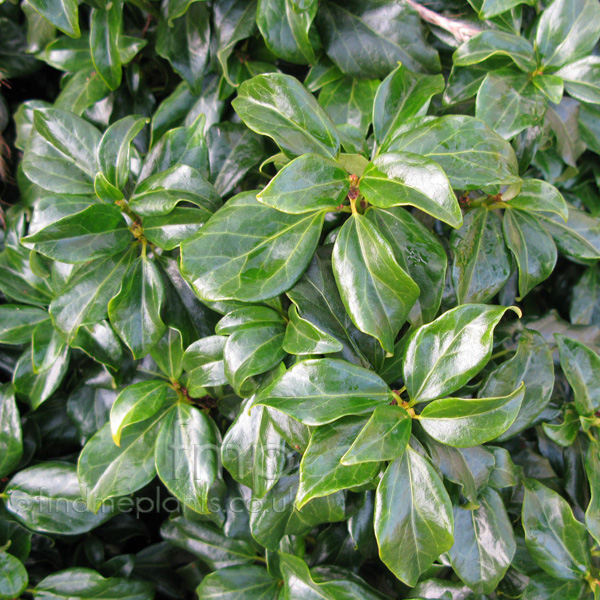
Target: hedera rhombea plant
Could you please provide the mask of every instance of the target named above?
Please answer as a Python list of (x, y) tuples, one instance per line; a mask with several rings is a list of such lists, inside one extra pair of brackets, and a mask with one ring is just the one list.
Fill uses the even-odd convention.
[(0, 284), (0, 598), (83, 599), (217, 598), (234, 600), (459, 599), (585, 600), (600, 597), (600, 197), (597, 173), (600, 129), (599, 0), (440, 0), (426, 5), (414, 0), (237, 0), (134, 2), (24, 0), (20, 5), (0, 1), (0, 84), (0, 178), (2, 185)]

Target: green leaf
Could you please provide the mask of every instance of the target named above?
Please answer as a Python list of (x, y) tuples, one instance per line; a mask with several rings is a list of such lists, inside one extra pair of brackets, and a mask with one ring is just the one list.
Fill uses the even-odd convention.
[(216, 40), (217, 58), (224, 76), (229, 84), (237, 88), (238, 84), (231, 79), (228, 68), (228, 60), (238, 42), (251, 36), (256, 29), (257, 0), (216, 0), (213, 10), (214, 33)]
[(347, 77), (325, 84), (320, 90), (318, 101), (336, 125), (349, 125), (357, 128), (363, 137), (367, 134), (372, 119), (374, 98), (379, 84), (379, 80), (367, 79), (357, 79)]
[(450, 245), (453, 256), (451, 275), (458, 304), (488, 302), (499, 292), (509, 279), (511, 271), (510, 255), (503, 239), (501, 221), (493, 211), (484, 209), (474, 209), (465, 214), (463, 226), (458, 230), (451, 232)]
[(539, 215), (540, 221), (553, 238), (559, 251), (563, 254), (577, 261), (600, 260), (600, 221), (588, 214), (569, 205), (569, 216), (566, 224), (557, 215), (544, 213)]
[(155, 443), (159, 428), (166, 413), (172, 407), (166, 407), (148, 419), (132, 425), (122, 434), (120, 446), (116, 446), (112, 439), (111, 426), (108, 422), (87, 442), (79, 456), (77, 472), (81, 488), (85, 491), (89, 508), (96, 512), (106, 500), (132, 493), (148, 484), (156, 474), (154, 455)]
[(393, 132), (388, 143), (382, 147), (382, 151), (401, 152), (408, 152), (421, 155), (439, 164), (448, 177), (452, 188), (461, 189), (473, 189), (498, 184), (519, 183), (517, 159), (510, 145), (502, 138), (486, 126), (484, 122), (469, 116), (448, 115), (443, 117), (411, 122)]
[(36, 372), (33, 369), (33, 364), (32, 349), (27, 350), (19, 359), (14, 367), (13, 378), (13, 382), (17, 392), (27, 397), (30, 405), (34, 409), (38, 408), (45, 401), (57, 390), (64, 378), (68, 370), (70, 354), (69, 349), (65, 348), (55, 361), (53, 362), (47, 370)]
[(4, 384), (0, 386), (0, 448), (2, 448), (2, 454), (0, 457), (0, 477), (4, 477), (12, 473), (15, 468), (19, 465), (23, 454), (23, 436), (19, 411), (15, 400), (14, 389), (10, 384)]
[(449, 398), (434, 401), (426, 406), (420, 415), (419, 422), (427, 433), (439, 442), (460, 448), (476, 446), (495, 439), (506, 431), (513, 423), (522, 404), (525, 392), (525, 387), (522, 383), (519, 388), (507, 396), (498, 398), (472, 399)]
[(579, 102), (565, 95), (558, 106), (549, 106), (546, 115), (546, 120), (554, 134), (556, 139), (556, 151), (565, 163), (573, 167), (577, 167), (577, 161), (586, 149), (586, 145), (582, 141), (579, 129), (579, 118), (580, 106)]
[(491, 356), (493, 341), (493, 331), (506, 311), (513, 310), (519, 314), (519, 309), (494, 306), (473, 304), (460, 306), (445, 313), (430, 324), (422, 326), (413, 333), (407, 345), (404, 366), (404, 378), (411, 400), (418, 402), (435, 399), (448, 394), (462, 387), (483, 368)]
[(520, 72), (510, 68), (489, 72), (478, 91), (476, 105), (476, 116), (483, 121), (492, 129), (506, 139), (510, 139), (525, 129), (539, 124), (545, 115), (547, 104), (546, 98), (531, 81), (529, 74)]
[(306, 154), (293, 160), (283, 167), (269, 183), (257, 196), (257, 201), (283, 212), (291, 214), (300, 214), (320, 210), (334, 211), (345, 199), (350, 187), (350, 182), (347, 171), (336, 161), (314, 154)]
[(201, 394), (204, 387), (218, 386), (227, 383), (224, 372), (223, 352), (227, 338), (219, 335), (205, 337), (195, 342), (185, 350), (183, 361), (184, 370), (188, 373), (188, 391), (193, 397)]
[(208, 146), (211, 178), (218, 193), (225, 196), (235, 191), (236, 186), (241, 183), (247, 173), (264, 158), (264, 139), (240, 123), (223, 122), (212, 126), (208, 131)]
[(78, 38), (80, 34), (78, 15), (78, 4), (76, 0), (30, 0), (29, 3), (34, 10), (49, 21), (62, 32), (73, 38)]
[(127, 427), (150, 418), (163, 408), (169, 394), (169, 386), (166, 382), (157, 380), (150, 380), (136, 383), (125, 388), (116, 398), (110, 410), (110, 419), (112, 439), (117, 446), (121, 446), (121, 439), (123, 432)]
[(143, 218), (143, 225), (144, 235), (149, 242), (165, 250), (172, 250), (178, 247), (181, 243), (195, 235), (209, 218), (211, 213), (202, 209), (187, 207), (175, 207), (168, 215), (151, 216)]
[(216, 570), (231, 566), (252, 563), (256, 559), (256, 554), (248, 542), (227, 537), (220, 528), (211, 523), (198, 521), (186, 520), (182, 517), (177, 517), (164, 522), (161, 528), (162, 537), (170, 543), (191, 553), (197, 557), (212, 570)]
[(573, 293), (570, 306), (570, 320), (572, 324), (588, 325), (593, 324), (600, 325), (600, 270), (596, 264), (585, 270), (578, 281), (573, 287)]
[[(101, 137), (100, 132), (92, 125), (80, 117), (68, 112), (53, 108), (39, 108), (34, 111), (34, 127), (39, 134), (75, 166), (92, 179), (96, 174), (96, 153)], [(74, 190), (69, 193), (80, 193)], [(72, 135), (75, 130), (77, 135)]]
[(421, 292), (408, 317), (411, 324), (418, 325), (431, 321), (436, 315), (440, 307), (448, 260), (445, 250), (436, 236), (406, 210), (400, 207), (394, 207), (387, 209), (371, 209), (366, 212), (366, 216), (375, 226), (379, 232), (388, 242), (400, 267), (409, 275), (418, 286)]
[(152, 600), (154, 593), (151, 585), (147, 582), (117, 577), (105, 578), (95, 571), (85, 568), (71, 568), (51, 574), (38, 583), (33, 593), (34, 600), (84, 600), (93, 598), (97, 600)]
[(360, 191), (370, 204), (383, 208), (402, 205), (411, 205), (454, 227), (460, 227), (462, 223), (462, 213), (447, 177), (438, 164), (427, 158), (410, 153), (393, 152), (380, 155), (367, 166), (360, 180)]
[(305, 9), (295, 7), (292, 0), (259, 0), (256, 15), (256, 23), (265, 41), (267, 48), (278, 57), (288, 62), (299, 64), (314, 64), (316, 58), (312, 43), (311, 25), (317, 12), (317, 4), (315, 3)]
[(297, 363), (258, 395), (255, 404), (265, 405), (281, 411), (307, 425), (324, 425), (344, 416), (368, 414), (380, 404), (388, 404), (392, 397), (391, 392), (383, 380), (374, 373), (341, 360), (331, 359), (312, 359)]
[(560, 69), (556, 75), (564, 80), (565, 88), (570, 95), (580, 101), (600, 104), (600, 58), (595, 56), (587, 56), (577, 61), (569, 63)]
[(300, 481), (295, 504), (300, 509), (313, 498), (330, 495), (338, 491), (359, 486), (372, 480), (376, 475), (379, 469), (379, 462), (366, 462), (350, 464), (344, 464), (340, 462), (365, 424), (365, 419), (358, 417), (346, 417), (331, 424), (327, 424), (317, 428), (313, 432), (307, 449), (303, 454), (300, 466)]
[[(196, 236), (182, 244), (182, 271), (200, 298), (208, 300), (226, 300), (230, 299), (254, 302), (274, 297), (290, 288), (305, 270), (316, 248), (324, 217), (323, 212), (297, 216), (285, 214), (259, 203), (252, 192), (246, 192), (232, 199), (211, 218)], [(252, 235), (248, 235), (248, 220), (253, 222)]]
[(453, 66), (468, 66), (478, 64), (492, 57), (503, 56), (510, 58), (521, 71), (528, 73), (535, 70), (536, 64), (533, 46), (526, 38), (503, 31), (495, 30), (486, 30), (472, 37), (462, 44), (453, 54)]
[(577, 411), (572, 404), (564, 406), (562, 413), (563, 422), (559, 423), (542, 423), (542, 427), (545, 433), (552, 441), (561, 446), (566, 447), (572, 446), (575, 442), (580, 430), (580, 419)]
[(96, 261), (90, 265), (85, 264), (72, 274), (67, 283), (49, 306), (49, 311), (53, 319), (53, 324), (66, 336), (68, 344), (74, 340), (81, 326), (95, 324), (108, 316), (108, 304), (111, 298), (118, 293), (123, 278), (135, 258), (136, 249), (132, 247), (125, 252)]
[(351, 465), (368, 462), (375, 462), (393, 460), (401, 456), (407, 447), (411, 433), (411, 420), (405, 409), (399, 406), (391, 405), (382, 405), (377, 407), (352, 444), (340, 460), (343, 465)]
[(600, 37), (600, 7), (595, 0), (555, 0), (543, 11), (538, 23), (535, 41), (537, 49), (542, 59), (542, 65), (549, 67), (560, 67), (590, 53)]
[(576, 520), (569, 505), (559, 494), (533, 479), (527, 479), (525, 483), (525, 494), (523, 504), (522, 520), (527, 548), (536, 563), (550, 575), (562, 579), (572, 580), (584, 577), (590, 572), (590, 556), (585, 525)]
[(355, 214), (343, 226), (336, 240), (333, 253), (333, 269), (340, 294), (345, 306), (355, 325), (362, 331), (377, 338), (387, 352), (392, 353), (395, 338), (406, 319), (420, 292), (418, 287), (410, 277), (398, 264), (388, 243), (379, 233), (370, 220), (361, 215)]
[(164, 335), (151, 352), (152, 357), (164, 374), (171, 380), (179, 380), (183, 371), (183, 354), (184, 356), (182, 333), (177, 329), (169, 327)]
[(0, 551), (0, 598), (17, 598), (22, 594), (27, 586), (29, 579), (27, 571), (21, 561), (11, 554), (4, 551)]
[(205, 72), (210, 44), (210, 17), (205, 2), (193, 2), (184, 15), (171, 21), (163, 17), (159, 22), (157, 35), (156, 50), (157, 54), (168, 60), (172, 67), (188, 84), (193, 94), (200, 94), (202, 87), (202, 82)]
[(150, 120), (146, 118), (130, 115), (114, 123), (106, 130), (101, 139), (98, 148), (98, 165), (101, 171), (110, 183), (120, 190), (125, 186), (129, 177), (130, 164), (131, 144), (137, 135)]
[(108, 305), (108, 313), (114, 329), (129, 348), (135, 358), (141, 358), (150, 352), (166, 331), (166, 326), (162, 320), (160, 315), (164, 302), (164, 288), (160, 273), (154, 262), (142, 255), (132, 266), (123, 279), (121, 288), (117, 295), (112, 298)]
[(157, 473), (169, 491), (184, 504), (194, 510), (201, 513), (209, 512), (208, 503), (209, 488), (217, 478), (218, 470), (217, 440), (213, 426), (206, 415), (195, 407), (180, 402), (164, 418), (156, 440), (155, 455)]
[(222, 205), (220, 199), (215, 189), (198, 170), (192, 167), (182, 164), (178, 164), (163, 171), (152, 175), (138, 183), (129, 202), (131, 208), (138, 214), (144, 216), (155, 216), (169, 214), (181, 202), (188, 202), (196, 205), (206, 220)]
[(116, 207), (104, 204), (93, 204), (81, 212), (64, 217), (31, 235), (24, 237), (21, 241), (24, 246), (55, 260), (72, 264), (85, 263), (95, 259), (117, 254), (123, 251), (132, 241), (132, 237), (120, 210)]
[(590, 499), (585, 514), (585, 520), (588, 531), (597, 543), (600, 541), (600, 512), (599, 508), (600, 496), (600, 458), (598, 449), (595, 444), (588, 448), (585, 460), (585, 468), (590, 489)]
[(552, 238), (542, 226), (536, 216), (521, 210), (516, 209), (506, 211), (503, 220), (503, 227), (506, 243), (515, 257), (519, 270), (519, 300), (526, 296), (534, 287), (549, 277), (553, 271), (557, 260), (557, 253), (556, 246)]
[(65, 341), (61, 334), (55, 329), (51, 322), (46, 321), (39, 324), (34, 331), (32, 339), (32, 365), (34, 373), (39, 373), (47, 370), (59, 359), (65, 348)]
[(238, 95), (232, 103), (236, 112), (248, 127), (257, 133), (271, 137), (288, 156), (292, 157), (307, 153), (314, 153), (329, 157), (336, 157), (340, 147), (339, 138), (334, 125), (312, 95), (294, 77), (277, 73), (270, 73), (257, 76), (243, 83), (239, 88)]
[(223, 465), (235, 480), (252, 489), (254, 497), (261, 498), (275, 485), (284, 472), (286, 464), (286, 448), (284, 439), (278, 432), (269, 416), (268, 410), (261, 406), (256, 406), (249, 410), (254, 399), (248, 399), (242, 406), (235, 420), (224, 436), (221, 451)]
[(50, 319), (46, 311), (32, 306), (13, 304), (5, 304), (0, 307), (0, 344), (22, 344), (30, 341), (34, 330), (40, 323)]
[(483, 0), (483, 2), (470, 2), (475, 10), (478, 10), (479, 16), (482, 19), (489, 19), (506, 12), (521, 4), (525, 4), (532, 5), (532, 0)]
[(477, 593), (486, 594), (493, 593), (509, 567), (515, 554), (516, 546), (512, 525), (499, 493), (491, 488), (486, 488), (479, 497), (480, 507), (471, 511), (460, 507), (454, 507), (454, 544), (449, 551), (450, 560), (453, 568), (462, 581)]
[(262, 374), (277, 366), (285, 357), (285, 352), (282, 347), (285, 331), (285, 327), (281, 324), (264, 326), (258, 325), (236, 331), (229, 336), (225, 345), (223, 355), (225, 376), (237, 395), (244, 397), (252, 395), (258, 387), (257, 382), (252, 379), (254, 376)]
[(279, 553), (280, 565), (283, 575), (285, 587), (284, 588), (285, 598), (291, 600), (332, 600), (358, 598), (365, 600), (381, 600), (382, 596), (375, 590), (369, 586), (359, 577), (350, 571), (339, 569), (334, 579), (326, 570), (323, 578), (316, 570), (311, 574), (307, 565), (301, 558), (287, 553)]
[(341, 357), (354, 364), (366, 367), (373, 365), (379, 366), (383, 364), (384, 351), (376, 339), (359, 331), (354, 325), (346, 311), (339, 295), (331, 264), (331, 246), (318, 249), (307, 271), (295, 286), (288, 292), (288, 296), (297, 307), (299, 315), (326, 333), (332, 336), (342, 344)]
[(12, 479), (4, 491), (7, 495), (6, 508), (16, 519), (29, 529), (42, 533), (72, 535), (87, 533), (115, 515), (114, 507), (108, 505), (101, 507), (97, 514), (89, 510), (86, 497), (79, 487), (75, 465), (63, 462), (43, 462), (18, 472)]
[(91, 10), (90, 25), (90, 45), (92, 62), (97, 73), (111, 90), (115, 90), (121, 85), (122, 67), (119, 51), (119, 37), (121, 33), (123, 16), (123, 4), (117, 0), (106, 4), (106, 8), (95, 8)]
[(398, 128), (409, 119), (426, 114), (433, 96), (444, 91), (444, 81), (442, 75), (425, 75), (414, 73), (401, 64), (394, 69), (383, 81), (378, 87), (373, 106), (373, 127), (376, 141), (380, 146), (386, 143), (391, 133)]
[(522, 184), (518, 194), (506, 202), (506, 206), (532, 212), (550, 212), (559, 215), (563, 219), (565, 223), (568, 221), (568, 207), (562, 195), (556, 187), (542, 180), (530, 179), (525, 179)]
[(506, 433), (500, 436), (500, 440), (506, 440), (531, 425), (549, 403), (554, 385), (554, 365), (550, 348), (540, 333), (529, 329), (524, 329), (519, 340), (516, 353), (512, 358), (501, 364), (492, 371), (484, 382), (478, 393), (480, 397), (496, 397), (508, 395), (523, 382), (525, 386), (525, 395), (518, 416)]
[(276, 600), (280, 591), (279, 581), (270, 576), (265, 567), (253, 565), (239, 565), (225, 568), (211, 573), (203, 579), (196, 592), (200, 598), (218, 598), (222, 600), (254, 600), (258, 598), (262, 600)]
[(600, 382), (597, 377), (600, 367), (600, 356), (584, 344), (565, 335), (555, 334), (555, 337), (559, 351), (561, 368), (573, 390), (575, 406), (580, 415), (587, 416), (591, 415), (600, 409)]
[(569, 580), (557, 579), (542, 572), (530, 577), (522, 596), (523, 600), (579, 600), (582, 596), (587, 585), (583, 580)]
[(377, 491), (374, 525), (381, 559), (397, 578), (413, 588), (422, 573), (444, 552), (450, 549), (453, 543), (453, 517), (450, 499), (439, 476), (429, 461), (409, 447), (403, 455), (390, 464), (379, 484)]
[(325, 51), (330, 59), (346, 74), (359, 78), (386, 77), (393, 68), (400, 62), (413, 71), (426, 72), (439, 72), (439, 59), (435, 50), (427, 43), (424, 29), (416, 12), (407, 4), (401, 4), (388, 0), (378, 1), (370, 0), (366, 1), (350, 0), (342, 3), (337, 1), (320, 6), (318, 15), (320, 31)]
[(549, 101), (555, 104), (559, 104), (560, 103), (564, 93), (564, 84), (563, 79), (555, 75), (543, 74), (537, 74), (532, 79), (533, 84), (544, 94)]
[(293, 354), (300, 355), (323, 354), (335, 352), (339, 352), (343, 349), (343, 345), (332, 336), (320, 329), (310, 321), (302, 318), (298, 313), (296, 306), (292, 304), (288, 310), (289, 321), (287, 325), (282, 346), (284, 351)]

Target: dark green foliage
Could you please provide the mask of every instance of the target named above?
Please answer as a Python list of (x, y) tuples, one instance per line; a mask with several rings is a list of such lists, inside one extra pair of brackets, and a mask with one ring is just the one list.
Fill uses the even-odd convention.
[(399, 598), (449, 600), (600, 600), (600, 5), (599, 0), (133, 0), (0, 0), (0, 598), (66, 599), (378, 600)]

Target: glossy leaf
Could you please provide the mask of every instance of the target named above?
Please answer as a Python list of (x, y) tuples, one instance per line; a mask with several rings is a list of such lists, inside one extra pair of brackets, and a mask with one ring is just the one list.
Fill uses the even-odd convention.
[(289, 322), (286, 329), (282, 347), (287, 353), (300, 355), (323, 354), (342, 351), (343, 345), (332, 336), (321, 330), (314, 324), (300, 316), (295, 305), (291, 305), (288, 310)]
[(543, 228), (535, 216), (519, 210), (513, 210), (506, 213), (503, 220), (503, 224), (505, 239), (516, 260), (519, 270), (519, 294), (521, 299), (528, 294), (534, 287), (549, 277), (554, 269), (557, 258), (556, 246), (550, 235)]
[(561, 193), (552, 185), (542, 180), (528, 179), (523, 181), (518, 194), (513, 198), (507, 201), (507, 206), (531, 212), (551, 212), (561, 216), (564, 221), (568, 222), (568, 208)]
[[(324, 217), (323, 213), (311, 213), (299, 216), (286, 215), (259, 203), (252, 192), (246, 192), (232, 199), (209, 220), (197, 236), (183, 243), (181, 248), (183, 273), (193, 286), (200, 298), (208, 300), (236, 299), (250, 302), (271, 298), (290, 288), (304, 271), (315, 250)], [(253, 236), (247, 236), (247, 225), (250, 218), (255, 225)], [(255, 269), (261, 269), (261, 277), (257, 278)]]
[(323, 425), (313, 431), (307, 450), (304, 452), (300, 466), (300, 481), (295, 503), (299, 510), (313, 498), (329, 495), (340, 490), (356, 487), (368, 482), (375, 477), (379, 469), (379, 462), (366, 462), (350, 464), (344, 464), (340, 461), (365, 424), (364, 418), (356, 417), (347, 417), (330, 424)]
[(113, 516), (115, 512), (114, 507), (107, 505), (103, 507), (97, 506), (93, 513), (85, 494), (80, 491), (75, 464), (57, 462), (43, 462), (23, 470), (16, 474), (5, 489), (7, 496), (6, 509), (21, 523), (32, 530), (43, 533), (73, 535), (85, 533), (95, 528)]
[(516, 158), (512, 149), (505, 140), (491, 130), (480, 120), (465, 116), (448, 115), (444, 117), (429, 119), (408, 124), (398, 129), (391, 135), (390, 140), (381, 150), (391, 152), (408, 152), (421, 155), (439, 164), (446, 174), (453, 188), (462, 189), (476, 189), (482, 186), (516, 183), (519, 181)]
[(494, 328), (509, 308), (474, 304), (460, 306), (447, 312), (431, 323), (418, 328), (411, 337), (406, 350), (404, 366), (405, 381), (411, 399), (419, 402), (438, 398), (458, 389), (464, 385), (485, 366), (491, 356)]
[(557, 76), (564, 80), (565, 88), (572, 97), (584, 102), (588, 102), (596, 104), (600, 103), (600, 62), (596, 56), (589, 56), (568, 64), (563, 67), (557, 72)]
[(207, 416), (195, 407), (180, 402), (164, 418), (156, 440), (155, 455), (157, 473), (169, 491), (184, 504), (196, 511), (202, 513), (209, 512), (207, 507), (209, 489), (217, 477), (218, 471), (218, 456), (215, 432)]
[(123, 8), (121, 2), (115, 1), (102, 8), (92, 8), (90, 22), (90, 42), (91, 56), (94, 67), (101, 78), (111, 90), (117, 89), (121, 83), (122, 71), (121, 60), (119, 52), (119, 37), (121, 32), (123, 15)]
[(78, 8), (76, 0), (31, 0), (30, 4), (34, 10), (49, 21), (61, 31), (73, 38), (79, 37), (80, 33), (78, 14)]
[(467, 447), (476, 446), (493, 440), (506, 431), (513, 423), (522, 404), (525, 392), (525, 386), (521, 385), (515, 392), (508, 396), (500, 398), (472, 399), (449, 398), (435, 401), (427, 405), (420, 415), (419, 422), (426, 432), (439, 442), (457, 447)]
[(18, 466), (21, 460), (23, 452), (23, 437), (19, 411), (15, 400), (14, 389), (10, 384), (5, 384), (0, 387), (0, 448), (2, 452), (0, 456), (0, 477), (4, 477), (12, 473), (14, 469)]
[(377, 407), (352, 444), (340, 460), (343, 465), (351, 465), (360, 463), (393, 460), (401, 456), (407, 447), (411, 432), (411, 420), (405, 409), (399, 406), (389, 405), (383, 405)]
[(118, 395), (110, 411), (111, 435), (115, 444), (119, 447), (123, 432), (127, 427), (148, 419), (158, 412), (166, 402), (169, 391), (169, 387), (166, 382), (158, 380), (150, 380), (137, 383), (127, 387)]
[(527, 548), (537, 564), (549, 574), (560, 579), (577, 579), (583, 577), (590, 571), (590, 556), (587, 544), (587, 535), (585, 526), (576, 520), (567, 502), (557, 493), (535, 480), (528, 479), (525, 483), (525, 494), (522, 517)]
[(509, 394), (523, 382), (525, 386), (525, 394), (518, 416), (506, 433), (500, 436), (501, 441), (507, 439), (531, 425), (549, 403), (554, 383), (554, 365), (550, 348), (540, 333), (526, 328), (521, 334), (515, 355), (492, 370), (480, 389), (478, 393), (480, 397), (500, 396)]
[(27, 247), (55, 260), (70, 263), (82, 263), (122, 252), (132, 240), (131, 235), (120, 211), (116, 207), (103, 204), (93, 204), (79, 213), (64, 217), (58, 220), (39, 231), (22, 239), (22, 243)]
[(305, 154), (286, 165), (257, 196), (257, 201), (283, 212), (291, 214), (299, 214), (319, 210), (326, 210), (333, 211), (342, 204), (350, 188), (350, 183), (347, 171), (337, 162), (315, 154)]
[(20, 596), (24, 591), (27, 586), (29, 578), (26, 569), (20, 560), (11, 554), (4, 551), (0, 551), (0, 597), (5, 598), (15, 598)]
[(152, 587), (146, 582), (117, 577), (105, 578), (95, 571), (85, 568), (71, 568), (51, 574), (38, 583), (33, 592), (34, 600), (84, 600), (88, 598), (94, 598), (100, 600), (126, 600), (150, 600), (154, 597)]
[(201, 394), (204, 387), (222, 385), (227, 382), (224, 372), (223, 352), (227, 338), (224, 336), (216, 335), (206, 337), (195, 342), (185, 350), (183, 361), (184, 370), (189, 374), (188, 385), (189, 391), (194, 397), (199, 391)]
[(288, 156), (296, 156), (307, 153), (313, 153), (335, 157), (340, 147), (339, 137), (332, 122), (311, 94), (295, 79), (286, 75), (274, 73), (263, 75), (259, 75), (241, 85), (236, 98), (233, 102), (233, 107), (247, 126), (258, 133), (271, 137)]
[(490, 301), (502, 288), (508, 280), (511, 271), (510, 256), (503, 239), (501, 221), (492, 211), (475, 209), (465, 214), (463, 227), (451, 233), (450, 244), (453, 255), (451, 274), (458, 304), (484, 302)]
[[(427, 44), (422, 26), (417, 15), (409, 5), (398, 4), (387, 0), (381, 2), (352, 0), (345, 2), (329, 2), (319, 10), (319, 26), (324, 48), (328, 56), (343, 72), (354, 77), (384, 77), (400, 62), (413, 71), (434, 72), (439, 70), (439, 60), (436, 52)], [(347, 46), (349, 39), (352, 46)]]
[(360, 191), (369, 203), (382, 208), (404, 205), (411, 205), (454, 227), (459, 227), (462, 223), (462, 213), (447, 177), (441, 168), (432, 160), (410, 153), (392, 152), (379, 155), (366, 169), (360, 180)]
[(203, 579), (197, 590), (198, 597), (207, 599), (216, 598), (223, 600), (252, 600), (257, 597), (263, 600), (276, 600), (279, 593), (279, 582), (270, 575), (264, 567), (253, 565), (239, 565), (218, 570)]
[(377, 338), (386, 352), (393, 352), (394, 340), (420, 293), (419, 288), (405, 271), (399, 266), (389, 245), (369, 220), (358, 214), (352, 216), (344, 225), (336, 240), (333, 253), (333, 269), (340, 294), (345, 306), (355, 325), (362, 331)]
[(424, 75), (410, 71), (404, 65), (400, 65), (389, 74), (379, 86), (373, 103), (373, 125), (375, 137), (379, 145), (384, 145), (390, 134), (410, 118), (425, 115), (429, 106), (432, 97), (444, 90), (443, 78), (439, 75)]
[(536, 33), (536, 45), (541, 55), (543, 65), (553, 67), (559, 67), (589, 53), (595, 45), (600, 35), (600, 7), (592, 0), (554, 0), (540, 18)]
[(455, 541), (448, 554), (452, 565), (461, 579), (474, 591), (485, 594), (493, 592), (511, 564), (516, 548), (516, 544), (511, 523), (500, 495), (494, 490), (487, 488), (480, 497), (480, 507), (471, 511), (460, 507), (454, 507)]
[(453, 543), (453, 530), (454, 526), (451, 502), (440, 478), (428, 460), (409, 447), (405, 453), (390, 464), (379, 484), (376, 500), (374, 525), (381, 559), (397, 578), (410, 586), (415, 585), (421, 573), (427, 569), (439, 555), (450, 549)]
[(555, 337), (560, 355), (560, 362), (562, 370), (573, 390), (575, 405), (579, 414), (585, 416), (593, 414), (600, 409), (600, 384), (597, 377), (600, 367), (600, 356), (584, 344), (566, 336), (556, 334)]
[(0, 343), (5, 344), (20, 344), (28, 342), (30, 340), (34, 330), (40, 323), (49, 320), (48, 312), (32, 306), (12, 304), (5, 304), (0, 307)]
[(391, 392), (383, 380), (373, 373), (367, 370), (336, 359), (311, 359), (296, 364), (260, 393), (256, 400), (256, 404), (268, 406), (282, 411), (306, 425), (324, 425), (344, 416), (353, 415), (361, 415), (372, 411), (380, 404), (385, 404), (391, 402)]

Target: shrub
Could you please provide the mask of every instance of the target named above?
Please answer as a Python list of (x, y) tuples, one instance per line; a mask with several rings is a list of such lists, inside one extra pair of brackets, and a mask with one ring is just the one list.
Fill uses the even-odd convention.
[(325, 600), (394, 598), (566, 600), (600, 598), (600, 453), (600, 198), (597, 174), (600, 128), (599, 0), (434, 0), (335, 0), (89, 1), (24, 0), (20, 5), (0, 1), (0, 102), (2, 217), (0, 269), (0, 598), (185, 598)]

